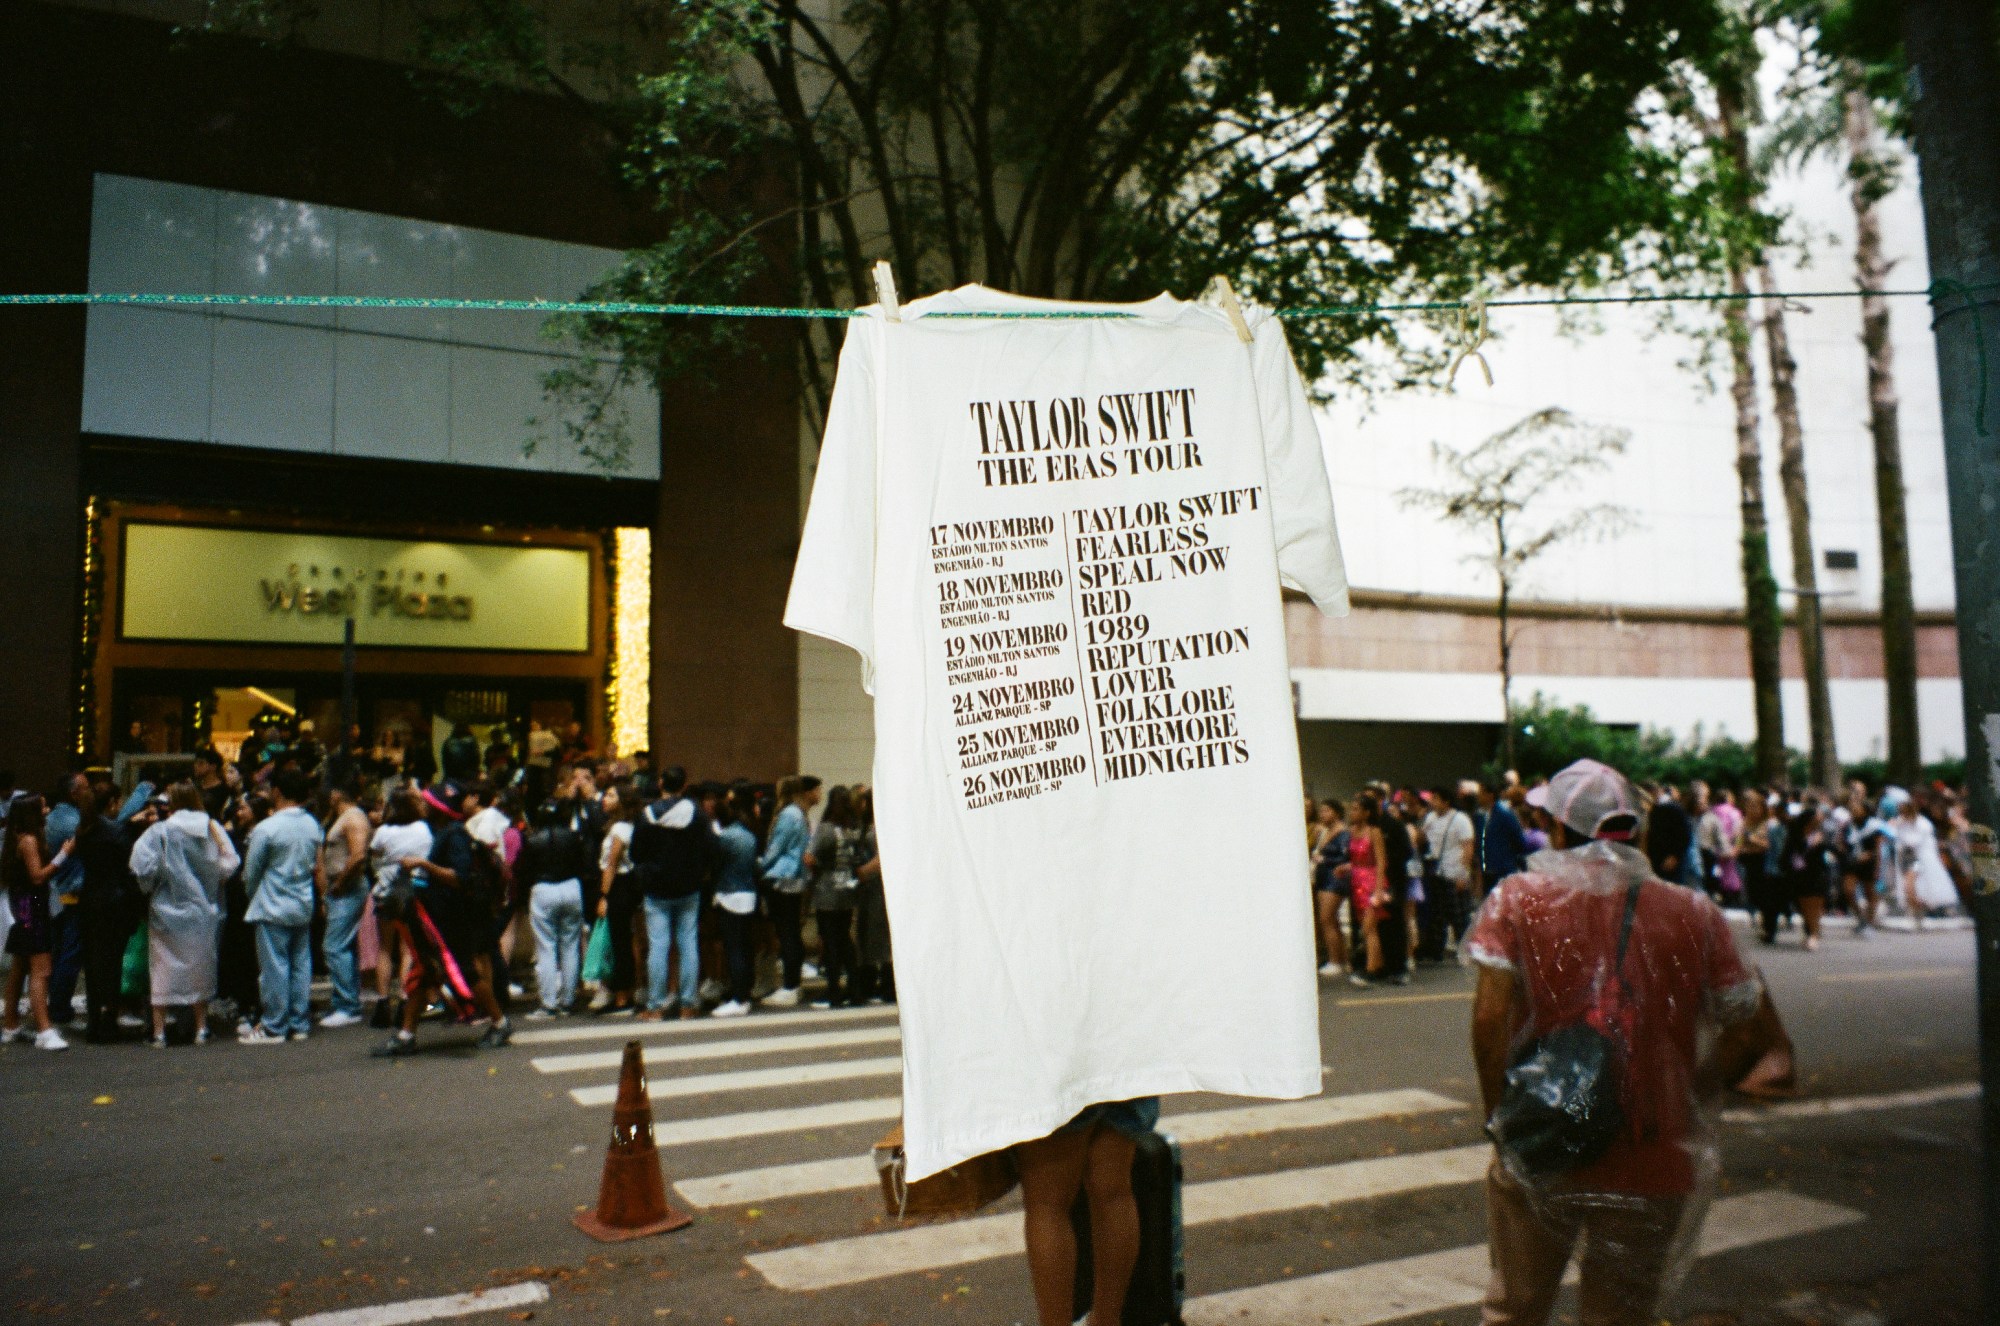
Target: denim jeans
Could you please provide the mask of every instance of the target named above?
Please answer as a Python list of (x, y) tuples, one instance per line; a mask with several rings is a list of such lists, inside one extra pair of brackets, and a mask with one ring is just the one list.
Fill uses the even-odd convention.
[(260, 976), (259, 983), (265, 1031), (273, 1035), (304, 1034), (310, 1031), (309, 1011), (311, 972), (311, 924), (285, 925), (259, 921), (254, 926)]
[(536, 883), (530, 891), (529, 920), (536, 942), (536, 970), (539, 1000), (544, 1011), (566, 1009), (574, 1002), (579, 974), (583, 905), (581, 883), (573, 879), (555, 883)]
[(368, 897), (366, 888), (356, 887), (346, 894), (327, 897), (325, 901), (326, 922), (322, 940), (322, 953), (331, 988), (331, 1008), (333, 1012), (358, 1015), (360, 1008), (360, 991), (356, 943), (360, 922)]
[(644, 906), (649, 944), (647, 1008), (662, 1009), (667, 1006), (667, 986), (670, 951), (677, 950), (681, 958), (677, 996), (681, 1007), (687, 1009), (698, 1008), (699, 966), (699, 920), (702, 896), (697, 893), (680, 898), (645, 897)]

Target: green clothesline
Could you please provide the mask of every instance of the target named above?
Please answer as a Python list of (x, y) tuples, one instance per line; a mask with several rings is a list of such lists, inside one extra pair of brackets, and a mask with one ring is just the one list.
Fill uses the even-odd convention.
[[(172, 307), (263, 307), (297, 309), (411, 310), (688, 316), (847, 319), (865, 315), (860, 309), (619, 301), (465, 299), (347, 295), (282, 295), (123, 293), (57, 293), (49, 294), (0, 294), (0, 305), (115, 305)], [(1871, 293), (1897, 298), (1972, 292), (1954, 282), (1936, 282), (1932, 287), (1873, 291), (1855, 289), (1775, 292), (1771, 294), (1686, 293), (1500, 298), (1477, 301), (1472, 298), (1375, 304), (1353, 303), (1275, 309), (1275, 316), (1292, 319), (1352, 316), (1356, 314), (1459, 310), (1481, 303), (1488, 308), (1695, 302), (1736, 302), (1768, 298), (1784, 300), (1858, 298)], [(1006, 311), (986, 310), (930, 313), (927, 317), (994, 319), (1062, 319), (1123, 318), (1135, 315), (1113, 310)]]
[[(490, 300), (379, 296), (119, 293), (52, 293), (48, 294), (0, 294), (0, 306), (111, 305), (154, 307), (245, 307), (297, 309), (422, 310), (557, 314), (845, 319), (864, 316), (862, 310), (784, 306), (561, 300)], [(1939, 311), (1938, 317), (1971, 311), (1980, 387), (1973, 414), (1977, 434), (1986, 436), (1987, 354), (1979, 308), (1993, 297), (1975, 297), (2000, 288), (2000, 281), (1971, 284), (1940, 278), (1927, 287), (1871, 291), (1859, 289), (1741, 293), (1674, 292), (1654, 294), (1451, 299), (1374, 304), (1352, 303), (1275, 309), (1275, 316), (1292, 320), (1410, 312), (1449, 311), (1482, 313), (1489, 308), (1743, 302), (1760, 299), (1797, 300), (1862, 298), (1871, 295), (1894, 298), (1927, 297), (1935, 304), (1950, 296), (1959, 302)], [(1118, 319), (1134, 315), (1115, 310), (981, 311), (932, 312), (925, 317), (988, 319)], [(1461, 357), (1474, 352), (1484, 336), (1483, 326), (1474, 340), (1461, 347)]]

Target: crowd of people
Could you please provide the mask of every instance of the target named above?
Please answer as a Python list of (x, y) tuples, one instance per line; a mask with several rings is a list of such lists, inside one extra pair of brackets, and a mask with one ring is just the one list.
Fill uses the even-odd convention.
[[(1761, 942), (1772, 945), (1796, 922), (1806, 950), (1818, 950), (1829, 910), (1851, 916), (1856, 938), (1868, 938), (1886, 908), (1917, 925), (1970, 906), (1972, 875), (1966, 814), (1959, 796), (1941, 785), (1908, 790), (1892, 785), (1875, 794), (1857, 780), (1839, 795), (1778, 785), (1712, 789), (1703, 783), (1642, 788), (1650, 802), (1642, 846), (1658, 877), (1705, 892), (1723, 907), (1753, 913)], [(1305, 809), (1323, 976), (1365, 984), (1411, 982), (1413, 963), (1442, 962), (1455, 955), (1472, 913), (1489, 886), (1521, 870), (1532, 853), (1548, 848), (1556, 822), (1528, 799), (1533, 788), (1513, 778), (1424, 789), (1372, 784), (1346, 802), (1308, 798)]]
[[(203, 747), (185, 778), (145, 778), (123, 792), (105, 769), (79, 771), (46, 798), (0, 771), (0, 886), (8, 963), (0, 1037), (59, 1051), (80, 1010), (88, 1041), (209, 1042), (220, 1024), (244, 1044), (275, 1045), (362, 1023), (390, 1033), (372, 1052), (390, 1057), (414, 1053), (424, 1018), (477, 1024), (481, 1048), (505, 1046), (519, 1017), (727, 1018), (800, 1005), (807, 980), (824, 981), (818, 1006), (894, 1001), (894, 979), (869, 790), (797, 775), (775, 783), (692, 781), (682, 768), (591, 754), (579, 733), (531, 732), (518, 750), (501, 734), (483, 743), (461, 724), (431, 758), (391, 741), (364, 747), (358, 727), (328, 751), (305, 724), (289, 733), (274, 721), (251, 733), (234, 761)], [(314, 976), (325, 979), (327, 1004), (314, 1018)]]

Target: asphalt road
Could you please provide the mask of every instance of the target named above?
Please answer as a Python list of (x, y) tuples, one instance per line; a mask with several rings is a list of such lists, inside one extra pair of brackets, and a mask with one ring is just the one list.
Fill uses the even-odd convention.
[[(594, 1202), (617, 1070), (577, 1055), (615, 1056), (626, 1029), (580, 1018), (535, 1026), (537, 1042), (479, 1054), (468, 1031), (426, 1028), (426, 1054), (393, 1064), (365, 1056), (378, 1033), (355, 1028), (291, 1045), (0, 1051), (6, 1237), (0, 1244), (0, 1320), (239, 1326), (523, 1285), (467, 1322), (779, 1324), (1032, 1321), (1024, 1263), (1017, 1253), (966, 1260), (971, 1244), (1018, 1231), (1017, 1197), (994, 1206), (994, 1221), (899, 1228), (855, 1164), (893, 1116), (894, 1010), (830, 1017), (780, 1012), (647, 1034), (666, 1176), (700, 1202), (694, 1227), (650, 1241), (600, 1246), (573, 1228), (571, 1213)], [(1891, 934), (1860, 944), (1838, 930), (1817, 956), (1788, 943), (1759, 954), (1798, 1047), (1804, 1098), (1779, 1112), (1737, 1109), (1726, 1127), (1722, 1200), (1710, 1222), (1714, 1246), (1669, 1306), (1676, 1322), (1848, 1326), (1976, 1321), (1978, 1149), (1971, 935), (1964, 932)], [(1301, 1114), (1242, 1114), (1260, 1103), (1214, 1097), (1170, 1098), (1165, 1126), (1187, 1134), (1189, 1321), (1469, 1324), (1485, 1224), (1467, 1034), (1470, 980), (1448, 966), (1399, 991), (1323, 986), (1327, 1097)], [(417, 1319), (390, 1311), (327, 1326)], [(694, 1181), (732, 1175), (733, 1191)]]

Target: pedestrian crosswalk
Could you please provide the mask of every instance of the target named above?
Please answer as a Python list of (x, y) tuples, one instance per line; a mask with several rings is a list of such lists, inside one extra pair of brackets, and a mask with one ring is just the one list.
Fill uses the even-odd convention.
[[(734, 1022), (696, 1021), (562, 1027), (523, 1033), (516, 1042), (552, 1048), (529, 1062), (538, 1073), (582, 1083), (566, 1091), (575, 1105), (599, 1111), (615, 1101), (621, 1049), (592, 1049), (592, 1041), (641, 1040), (652, 1098), (676, 1106), (656, 1109), (655, 1141), (667, 1153), (677, 1197), (693, 1209), (744, 1208), (866, 1191), (880, 1183), (867, 1143), (899, 1117), (900, 1034), (893, 1007), (852, 1010), (807, 1010)], [(1436, 1145), (1226, 1177), (1200, 1179), (1202, 1148), (1225, 1148), (1235, 1139), (1318, 1133), (1323, 1140), (1372, 1122), (1434, 1118), (1462, 1142), (1472, 1121), (1467, 1102), (1427, 1090), (1395, 1089), (1214, 1109), (1172, 1102), (1162, 1124), (1193, 1158), (1182, 1201), (1191, 1263), (1201, 1258), (1201, 1229), (1286, 1213), (1342, 1210), (1364, 1201), (1454, 1191), (1476, 1205), (1491, 1153), (1487, 1145)], [(1475, 1305), (1487, 1284), (1487, 1250), (1471, 1244), (1193, 1297), (1185, 1309), (1188, 1326), (1314, 1326), (1371, 1326)], [(829, 1237), (748, 1253), (744, 1272), (782, 1293), (830, 1292), (1022, 1255), (1022, 1222), (1018, 1210), (1004, 1208), (968, 1218)], [(1739, 1194), (1715, 1205), (1700, 1251), (1705, 1256), (1836, 1228), (1862, 1219), (1858, 1212), (1793, 1193), (1773, 1190)], [(703, 1148), (749, 1139), (796, 1160), (751, 1168), (701, 1167)]]

